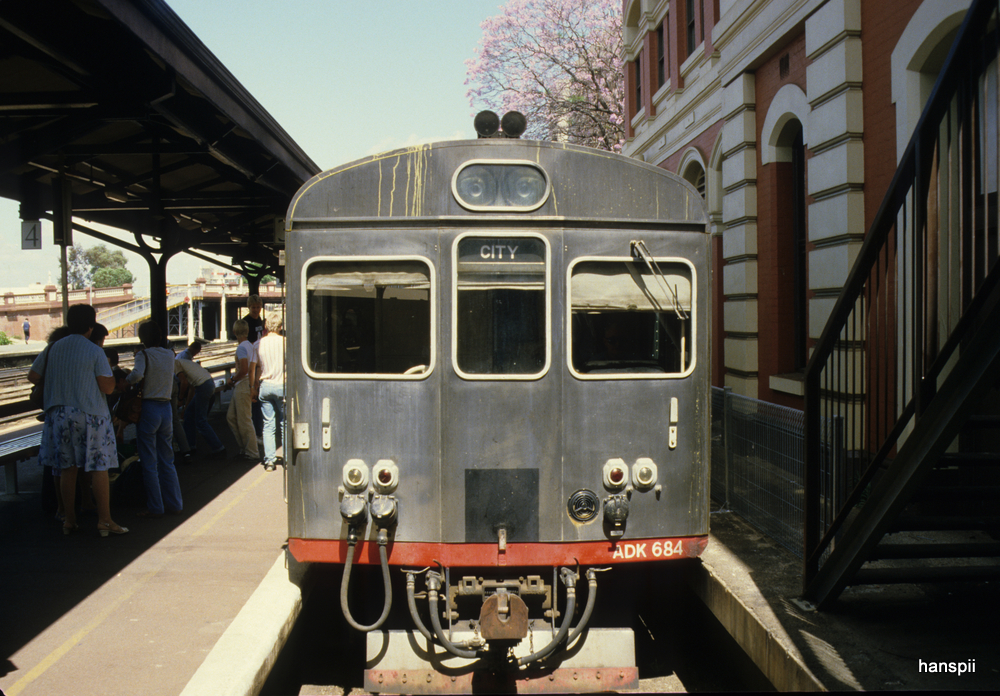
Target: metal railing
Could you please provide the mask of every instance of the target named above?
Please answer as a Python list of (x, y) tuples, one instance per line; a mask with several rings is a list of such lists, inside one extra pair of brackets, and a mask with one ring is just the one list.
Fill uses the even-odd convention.
[[(868, 485), (914, 429), (941, 380), (960, 358), (960, 346), (998, 280), (992, 272), (1000, 247), (997, 198), (1000, 157), (998, 1), (975, 0), (968, 13), (856, 261), (807, 367), (805, 389), (805, 583), (813, 578), (852, 509), (860, 502)], [(837, 435), (844, 451), (832, 460), (827, 453), (840, 446), (831, 444), (829, 422), (838, 417), (844, 429)]]
[[(110, 331), (114, 331), (128, 325), (137, 323), (149, 318), (151, 314), (151, 306), (150, 297), (133, 300), (127, 303), (99, 311), (97, 315), (97, 321), (103, 324)], [(190, 289), (186, 287), (171, 288), (167, 301), (167, 310), (171, 309), (188, 301), (191, 293)]]

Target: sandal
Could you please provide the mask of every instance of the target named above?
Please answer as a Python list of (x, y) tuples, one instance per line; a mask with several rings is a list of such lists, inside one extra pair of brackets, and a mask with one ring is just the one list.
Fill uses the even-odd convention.
[(78, 530), (79, 526), (77, 523), (64, 523), (62, 529), (63, 535), (69, 535), (73, 533)]
[(97, 526), (98, 531), (101, 537), (107, 537), (109, 533), (118, 535), (125, 534), (129, 532), (128, 528), (120, 526), (113, 522), (99, 522)]

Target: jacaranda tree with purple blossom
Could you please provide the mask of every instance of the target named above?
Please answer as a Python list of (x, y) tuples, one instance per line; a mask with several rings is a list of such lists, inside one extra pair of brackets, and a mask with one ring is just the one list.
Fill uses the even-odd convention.
[(501, 114), (514, 109), (527, 116), (528, 126), (523, 138), (564, 141), (619, 152), (624, 141), (624, 79), (622, 55), (622, 21), (620, 0), (508, 0), (499, 15), (486, 19), (481, 25), (483, 33), (475, 58), (466, 61), (470, 103), (475, 110), (490, 109)]

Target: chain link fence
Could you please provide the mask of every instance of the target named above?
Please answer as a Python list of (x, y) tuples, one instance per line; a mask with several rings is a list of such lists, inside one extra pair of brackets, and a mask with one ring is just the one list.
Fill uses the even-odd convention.
[(734, 394), (730, 388), (712, 388), (712, 466), (711, 497), (724, 510), (735, 512), (756, 528), (801, 558), (803, 554), (804, 452), (804, 415), (801, 411)]

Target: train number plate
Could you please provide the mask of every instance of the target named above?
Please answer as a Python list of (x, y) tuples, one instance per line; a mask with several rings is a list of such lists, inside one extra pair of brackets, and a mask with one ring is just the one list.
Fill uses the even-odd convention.
[(611, 559), (636, 560), (677, 557), (685, 555), (682, 539), (666, 540), (627, 542), (616, 544)]

